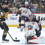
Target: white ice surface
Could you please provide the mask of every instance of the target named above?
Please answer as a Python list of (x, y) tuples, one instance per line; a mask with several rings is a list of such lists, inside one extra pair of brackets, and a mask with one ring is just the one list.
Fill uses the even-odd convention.
[[(20, 42), (13, 42), (9, 35), (7, 33), (7, 39), (11, 40), (8, 42), (2, 43), (2, 39), (3, 31), (0, 27), (0, 45), (17, 45), (18, 43), (18, 45), (22, 44), (23, 45), (28, 45), (26, 44), (25, 43), (24, 33), (26, 32), (21, 32), (19, 28), (18, 30), (16, 27), (9, 27), (9, 32), (13, 38), (14, 40), (16, 36), (18, 40), (19, 38)], [(45, 28), (43, 28), (41, 32), (41, 36), (39, 37), (45, 37)]]

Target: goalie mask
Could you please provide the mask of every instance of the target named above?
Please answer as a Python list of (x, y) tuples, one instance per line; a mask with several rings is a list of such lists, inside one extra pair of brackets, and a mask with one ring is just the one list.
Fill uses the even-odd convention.
[(31, 15), (33, 14), (29, 15), (29, 20), (32, 21), (33, 19), (33, 15)]

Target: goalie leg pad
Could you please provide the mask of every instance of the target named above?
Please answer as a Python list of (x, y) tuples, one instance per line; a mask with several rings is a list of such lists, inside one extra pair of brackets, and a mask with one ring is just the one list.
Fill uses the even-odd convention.
[(39, 44), (37, 43), (30, 42), (30, 41), (38, 38), (31, 36), (33, 37), (29, 36), (28, 36), (27, 40), (28, 38), (28, 44)]

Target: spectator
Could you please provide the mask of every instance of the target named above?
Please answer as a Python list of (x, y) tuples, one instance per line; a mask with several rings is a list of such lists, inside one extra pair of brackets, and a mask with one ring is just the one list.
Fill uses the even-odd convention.
[(22, 6), (22, 2), (20, 2), (20, 8)]
[(8, 7), (9, 13), (12, 13), (12, 10), (11, 12), (10, 7)]
[(42, 6), (44, 4), (40, 3), (42, 4), (39, 3), (37, 8), (36, 11), (38, 13), (40, 13), (40, 4)]
[(12, 13), (11, 9), (10, 11), (9, 9), (9, 13)]
[(28, 0), (29, 4), (31, 1), (32, 0)]
[[(45, 10), (44, 5), (41, 5), (41, 13), (45, 13)], [(37, 13), (40, 13), (40, 8), (38, 8)]]
[(43, 4), (41, 8), (41, 13), (45, 13), (45, 9)]
[(25, 0), (22, 0), (22, 4), (25, 5)]
[(18, 1), (22, 2), (23, 6), (24, 5), (26, 0), (20, 0)]
[(0, 0), (0, 3), (2, 3), (2, 0)]
[(32, 13), (35, 13), (35, 8), (32, 3), (31, 5), (30, 3), (30, 6)]
[(33, 1), (35, 0), (31, 0), (30, 4), (31, 3), (35, 2)]
[(12, 4), (9, 2), (8, 4), (11, 9)]
[(35, 13), (36, 11), (36, 10), (38, 6), (39, 5), (35, 2), (37, 1), (34, 1), (33, 5), (35, 8)]
[(36, 1), (38, 4), (40, 0), (35, 0), (31, 0), (30, 3), (34, 4), (34, 1)]
[(16, 8), (20, 9), (19, 8), (20, 4), (19, 5), (19, 1), (16, 1)]
[(41, 4), (42, 2), (45, 8), (45, 0), (41, 0)]
[(12, 12), (12, 13), (16, 13), (17, 9), (14, 5), (13, 3), (11, 8), (10, 8)]
[(35, 0), (33, 4), (37, 4)]
[(31, 9), (35, 9), (36, 8), (32, 5), (34, 4), (30, 4)]

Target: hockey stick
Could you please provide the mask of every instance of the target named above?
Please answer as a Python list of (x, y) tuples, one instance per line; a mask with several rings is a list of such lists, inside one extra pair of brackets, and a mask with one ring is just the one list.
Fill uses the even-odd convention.
[[(8, 33), (9, 35), (14, 42), (19, 42), (21, 40), (14, 40), (10, 34), (8, 31)], [(4, 26), (3, 24), (2, 24), (5, 30), (7, 31), (7, 30)]]

